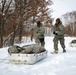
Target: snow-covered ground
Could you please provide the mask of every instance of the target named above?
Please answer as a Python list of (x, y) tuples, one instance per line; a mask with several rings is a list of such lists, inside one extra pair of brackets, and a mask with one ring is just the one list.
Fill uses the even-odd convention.
[[(20, 64), (22, 65), (11, 64), (8, 59), (8, 53), (7, 51), (8, 47), (0, 49), (0, 75), (76, 75), (76, 47), (70, 47), (69, 44), (71, 41), (71, 40), (76, 39), (76, 38), (72, 38), (68, 37), (65, 38), (65, 43), (67, 52), (66, 53), (62, 53), (62, 49), (59, 43), (59, 53), (57, 54), (51, 54), (51, 53), (53, 50), (53, 44), (52, 40), (53, 42), (53, 37), (46, 37), (45, 40), (45, 47), (48, 51), (48, 55), (46, 59), (45, 57), (45, 59), (40, 61), (37, 63), (33, 65), (28, 65)], [(26, 45), (24, 44), (26, 43), (22, 44), (20, 45)]]

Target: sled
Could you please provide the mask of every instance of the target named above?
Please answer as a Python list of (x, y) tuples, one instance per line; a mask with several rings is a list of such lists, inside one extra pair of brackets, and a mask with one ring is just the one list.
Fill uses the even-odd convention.
[(76, 47), (76, 44), (74, 43), (70, 43), (70, 47)]
[(27, 64), (31, 65), (34, 64), (39, 61), (47, 57), (47, 51), (45, 51), (40, 53), (34, 54), (36, 53), (32, 54), (25, 54), (17, 53), (9, 55), (9, 59), (11, 63), (18, 64)]
[(70, 47), (76, 47), (76, 40), (72, 40), (70, 43)]

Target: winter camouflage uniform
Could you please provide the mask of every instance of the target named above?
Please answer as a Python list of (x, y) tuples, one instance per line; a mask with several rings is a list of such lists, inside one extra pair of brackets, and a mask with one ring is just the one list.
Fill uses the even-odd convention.
[(44, 37), (45, 29), (43, 25), (42, 24), (41, 22), (40, 26), (39, 28), (36, 24), (35, 26), (31, 28), (31, 31), (33, 31), (35, 41), (37, 44), (41, 44), (41, 46), (44, 46), (45, 42), (44, 41)]
[(60, 24), (55, 24), (54, 29), (55, 36), (53, 40), (54, 44), (54, 48), (56, 53), (58, 53), (58, 42), (59, 40), (62, 48), (63, 48), (63, 52), (65, 52), (65, 48), (64, 39), (64, 25), (63, 27), (62, 22), (58, 23)]

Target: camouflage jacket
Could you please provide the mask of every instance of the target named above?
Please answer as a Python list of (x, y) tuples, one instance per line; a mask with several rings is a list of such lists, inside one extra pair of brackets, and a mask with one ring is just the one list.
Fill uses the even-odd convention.
[(36, 27), (38, 26), (36, 25), (30, 29), (32, 30), (30, 31), (34, 31), (33, 32), (35, 38), (40, 38), (38, 39), (44, 38), (45, 29), (43, 25), (41, 23), (40, 27)]
[(61, 22), (57, 25), (55, 23), (54, 30), (56, 33), (57, 31), (57, 35), (54, 36), (60, 38), (63, 37), (64, 37), (64, 27)]

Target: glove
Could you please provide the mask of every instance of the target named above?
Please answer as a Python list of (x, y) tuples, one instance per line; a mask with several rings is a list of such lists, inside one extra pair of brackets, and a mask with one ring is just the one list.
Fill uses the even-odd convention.
[(56, 32), (55, 35), (58, 35)]
[(55, 34), (55, 31), (52, 33)]
[(59, 35), (54, 31), (53, 34), (55, 35)]

